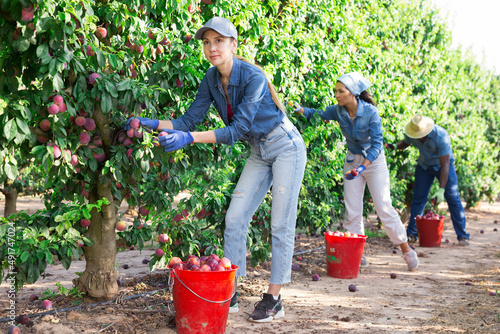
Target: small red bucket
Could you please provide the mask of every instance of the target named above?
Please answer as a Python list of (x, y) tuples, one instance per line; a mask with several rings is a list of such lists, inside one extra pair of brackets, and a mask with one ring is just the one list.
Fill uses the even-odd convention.
[(170, 285), (173, 297), (175, 311), (176, 329), (179, 334), (225, 334), (230, 304), (232, 296), (236, 271), (239, 267), (233, 264), (231, 269), (226, 271), (206, 272), (175, 269), (170, 271)]
[(368, 236), (358, 235), (358, 237), (342, 237), (330, 235), (325, 232), (326, 260), (327, 258), (327, 275), (332, 277), (344, 279), (352, 279), (357, 278), (359, 271), (361, 259), (363, 253), (365, 242)]
[(440, 247), (443, 231), (444, 217), (439, 219), (427, 219), (423, 218), (421, 219), (416, 219), (416, 224), (418, 233), (419, 245), (422, 247)]

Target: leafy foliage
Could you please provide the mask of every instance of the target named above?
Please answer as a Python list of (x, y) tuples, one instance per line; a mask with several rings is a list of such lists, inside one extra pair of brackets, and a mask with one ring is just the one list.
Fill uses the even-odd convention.
[[(462, 198), (472, 207), (481, 199), (494, 200), (500, 191), (498, 134), (499, 114), (499, 78), (483, 68), (468, 53), (451, 48), (451, 34), (436, 10), (427, 1), (347, 0), (266, 0), (213, 1), (210, 5), (196, 0), (96, 1), (13, 0), (1, 2), (0, 61), (0, 181), (18, 177), (22, 162), (29, 161), (43, 173), (49, 199), (46, 209), (31, 216), (21, 213), (9, 218), (16, 223), (15, 239), (27, 241), (15, 247), (18, 284), (35, 282), (56, 255), (67, 267), (73, 258), (84, 254), (76, 243), (84, 240), (85, 247), (100, 247), (77, 222), (85, 211), (103, 230), (113, 228), (116, 221), (116, 209), (124, 200), (134, 207), (146, 207), (150, 212), (136, 216), (132, 226), (118, 233), (118, 247), (136, 244), (141, 249), (158, 234), (167, 233), (171, 240), (161, 245), (165, 255), (150, 262), (151, 267), (165, 263), (167, 256), (203, 252), (222, 252), (224, 216), (234, 187), (248, 154), (247, 144), (238, 143), (232, 147), (199, 144), (167, 155), (155, 143), (156, 133), (142, 129), (142, 137), (127, 138), (123, 130), (124, 121), (131, 115), (171, 120), (183, 114), (194, 98), (197, 87), (209, 65), (202, 53), (200, 43), (192, 38), (199, 27), (214, 15), (229, 17), (239, 31), (239, 53), (263, 68), (283, 100), (295, 100), (306, 106), (322, 108), (335, 103), (333, 91), (336, 78), (349, 71), (360, 71), (374, 83), (370, 91), (378, 101), (387, 143), (402, 139), (404, 126), (412, 114), (421, 113), (431, 117), (451, 134)], [(325, 231), (343, 219), (343, 194), (342, 167), (345, 155), (342, 136), (337, 124), (294, 117), (289, 115), (302, 134), (308, 148), (308, 162), (300, 195), (297, 227), (312, 233)], [(401, 213), (410, 201), (416, 150), (388, 154), (394, 205)], [(247, 243), (254, 263), (270, 258), (270, 213), (272, 198), (269, 194), (252, 219)], [(202, 131), (224, 126), (212, 108), (197, 129)], [(62, 96), (66, 110), (50, 115), (56, 103), (55, 96)], [(8, 247), (5, 243), (0, 245), (4, 268), (8, 267)], [(185, 189), (191, 196), (177, 203), (173, 200)], [(0, 229), (4, 236), (10, 223), (5, 219)], [(84, 117), (88, 126), (77, 125), (77, 117)], [(372, 209), (367, 192), (365, 213)], [(47, 119), (50, 126), (44, 130), (41, 123)]]

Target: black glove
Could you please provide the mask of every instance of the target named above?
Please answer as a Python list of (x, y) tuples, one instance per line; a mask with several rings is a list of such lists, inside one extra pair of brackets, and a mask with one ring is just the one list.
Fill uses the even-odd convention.
[(397, 148), (395, 144), (387, 143), (384, 145), (386, 149), (391, 150), (396, 150)]

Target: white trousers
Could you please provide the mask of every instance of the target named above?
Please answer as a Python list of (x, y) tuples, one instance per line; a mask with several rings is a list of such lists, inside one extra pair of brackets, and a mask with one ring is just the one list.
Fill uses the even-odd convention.
[[(382, 151), (376, 160), (366, 168), (366, 169), (360, 176), (355, 179), (351, 180), (344, 179), (344, 199), (346, 212), (345, 223), (346, 230), (350, 232), (364, 235), (363, 210), (363, 199), (365, 187), (367, 185), (373, 200), (374, 206), (377, 214), (380, 219), (387, 234), (391, 241), (395, 244), (401, 244), (408, 241), (405, 229), (397, 212), (393, 207), (390, 192), (390, 184), (389, 173), (385, 158), (384, 151)], [(361, 165), (365, 158), (361, 155), (354, 155), (354, 160), (351, 162), (346, 161), (352, 159), (351, 153), (347, 151), (347, 157), (344, 166), (344, 175), (348, 171)]]

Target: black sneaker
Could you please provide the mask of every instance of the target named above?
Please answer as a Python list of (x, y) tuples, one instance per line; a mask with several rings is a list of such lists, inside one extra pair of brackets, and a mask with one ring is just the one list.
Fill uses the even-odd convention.
[(280, 318), (284, 316), (284, 310), (282, 305), (281, 294), (278, 299), (279, 300), (274, 300), (272, 294), (262, 293), (262, 300), (255, 304), (255, 308), (249, 318), (249, 321), (258, 322), (270, 322), (274, 319)]
[(415, 243), (417, 240), (417, 236), (410, 234), (408, 236), (408, 243)]
[(239, 294), (240, 293), (236, 292), (231, 299), (230, 304), (229, 313), (235, 313), (239, 311), (238, 302), (238, 298), (237, 298)]

